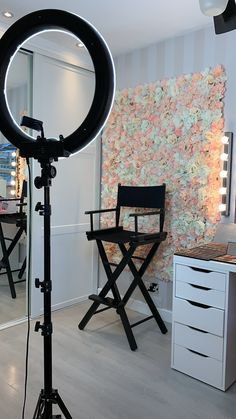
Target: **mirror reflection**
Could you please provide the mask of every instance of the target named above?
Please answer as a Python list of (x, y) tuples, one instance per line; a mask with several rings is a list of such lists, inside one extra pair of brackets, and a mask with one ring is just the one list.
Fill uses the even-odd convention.
[[(58, 138), (61, 134), (65, 137), (71, 134), (79, 127), (86, 117), (93, 101), (95, 85), (94, 67), (90, 55), (84, 45), (71, 33), (58, 30), (50, 30), (36, 35), (31, 38), (21, 46), (26, 50), (35, 50), (33, 65), (33, 76), (34, 80), (33, 85), (37, 99), (34, 103), (32, 115), (28, 115), (43, 122), (44, 133), (46, 138)], [(19, 115), (10, 104), (10, 109), (15, 120), (20, 125)], [(33, 138), (37, 138), (40, 132), (34, 131), (28, 132)], [(7, 96), (9, 103), (12, 103), (10, 89), (7, 89)], [(57, 120), (57, 126), (51, 122)], [(46, 49), (49, 51), (45, 54)], [(43, 107), (40, 105), (44, 103)], [(41, 54), (43, 48), (43, 54)]]
[[(18, 150), (0, 133), (0, 324), (4, 324), (22, 318), (26, 315), (26, 269), (27, 263), (26, 259), (27, 225), (27, 173), (25, 165), (25, 160), (19, 156)], [(31, 114), (31, 90), (32, 54), (23, 50), (17, 53), (10, 68), (7, 85), (7, 96), (12, 115), (16, 121), (20, 121), (21, 117), (25, 114)]]
[[(95, 82), (94, 68), (88, 51), (75, 37), (70, 34), (53, 31), (38, 35), (24, 43), (13, 59), (9, 69), (6, 88), (6, 94), (10, 110), (14, 119), (19, 126), (24, 115), (43, 121), (44, 131), (46, 138), (59, 138), (59, 135), (67, 136), (80, 126), (88, 114), (94, 96)], [(26, 292), (27, 286), (26, 280), (27, 276), (27, 230), (28, 232), (27, 221), (27, 171), (25, 159), (21, 158), (17, 149), (0, 133), (0, 327), (14, 321), (25, 317), (27, 310)], [(37, 132), (30, 132), (25, 129), (28, 134), (36, 138), (38, 134)]]

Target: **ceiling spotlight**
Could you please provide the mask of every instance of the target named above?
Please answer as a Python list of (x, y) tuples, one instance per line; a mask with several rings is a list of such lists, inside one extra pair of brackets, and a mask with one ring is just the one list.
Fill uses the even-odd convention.
[(236, 29), (236, 4), (235, 0), (228, 0), (227, 5), (225, 9), (222, 14), (213, 17), (215, 29), (215, 34), (220, 34), (228, 32)]
[(200, 6), (200, 8), (203, 14), (207, 16), (217, 16), (223, 13), (225, 10), (227, 6), (228, 0), (199, 0)]
[(12, 12), (8, 11), (4, 11), (3, 13), (2, 11), (2, 15), (6, 18), (13, 18), (14, 14)]

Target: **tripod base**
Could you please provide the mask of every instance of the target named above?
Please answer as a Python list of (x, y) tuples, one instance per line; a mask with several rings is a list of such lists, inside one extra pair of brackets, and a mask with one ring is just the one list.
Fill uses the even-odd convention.
[(63, 417), (59, 414), (55, 415), (52, 415), (52, 406), (54, 405), (58, 405), (65, 418), (66, 419), (72, 419), (72, 417), (66, 407), (59, 394), (57, 390), (52, 390), (50, 397), (46, 396), (44, 390), (41, 390), (36, 407), (34, 414), (33, 419), (60, 419)]

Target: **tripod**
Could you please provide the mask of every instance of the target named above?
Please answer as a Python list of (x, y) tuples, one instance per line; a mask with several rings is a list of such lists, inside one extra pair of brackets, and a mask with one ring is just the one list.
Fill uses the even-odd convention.
[(44, 217), (44, 280), (40, 282), (39, 278), (34, 279), (36, 288), (40, 288), (42, 293), (44, 294), (44, 321), (42, 325), (38, 320), (35, 326), (36, 333), (40, 330), (43, 337), (44, 345), (44, 389), (41, 390), (34, 414), (33, 419), (46, 419), (61, 418), (61, 415), (53, 415), (53, 405), (58, 405), (61, 411), (66, 419), (72, 419), (72, 417), (67, 409), (58, 392), (58, 391), (52, 388), (52, 339), (53, 327), (51, 319), (51, 293), (52, 289), (51, 272), (51, 263), (50, 246), (51, 242), (50, 231), (51, 210), (50, 199), (50, 193), (51, 179), (56, 176), (56, 171), (55, 167), (51, 165), (53, 158), (46, 158), (39, 160), (41, 165), (41, 176), (36, 177), (34, 182), (37, 189), (44, 188), (44, 205), (39, 202), (36, 205), (35, 210), (40, 212), (38, 214)]

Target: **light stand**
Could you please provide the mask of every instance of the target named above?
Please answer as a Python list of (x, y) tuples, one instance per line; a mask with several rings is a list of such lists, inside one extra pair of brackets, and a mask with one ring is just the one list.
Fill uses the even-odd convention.
[[(35, 285), (44, 295), (44, 323), (36, 322), (35, 331), (41, 330), (44, 344), (44, 388), (40, 393), (34, 414), (33, 419), (44, 419), (61, 418), (61, 415), (53, 415), (53, 405), (58, 405), (66, 419), (73, 419), (56, 390), (52, 388), (52, 337), (53, 329), (51, 317), (51, 292), (52, 292), (50, 247), (51, 243), (50, 231), (51, 225), (50, 187), (53, 179), (56, 175), (56, 169), (51, 163), (61, 157), (66, 157), (81, 150), (94, 140), (105, 124), (110, 112), (113, 103), (115, 90), (115, 74), (113, 62), (109, 49), (104, 40), (94, 27), (85, 20), (78, 16), (61, 10), (53, 9), (46, 9), (28, 14), (12, 25), (4, 34), (0, 40), (0, 129), (6, 138), (19, 149), (21, 156), (38, 160), (41, 166), (41, 176), (36, 177), (34, 182), (37, 189), (44, 188), (44, 203), (38, 202), (35, 208), (44, 219), (44, 278), (41, 282), (39, 278), (35, 278)], [(6, 84), (8, 71), (13, 57), (24, 42), (33, 36), (48, 30), (62, 30), (72, 34), (83, 42), (91, 57), (94, 66), (95, 80), (95, 90), (93, 100), (87, 115), (81, 125), (71, 134), (67, 137), (60, 136), (59, 140), (51, 138), (45, 138), (41, 121), (27, 117), (23, 118), (22, 125), (41, 132), (41, 136), (38, 136), (37, 140), (20, 129), (14, 120), (9, 108), (6, 95)]]
[[(44, 135), (43, 122), (29, 117), (24, 116), (20, 125), (40, 132), (42, 136), (38, 136), (36, 142), (39, 152), (33, 155), (39, 162), (41, 166), (41, 176), (37, 176), (34, 181), (35, 187), (38, 189), (44, 188), (44, 203), (38, 202), (35, 207), (35, 211), (39, 212), (39, 215), (44, 217), (44, 280), (40, 282), (39, 278), (35, 278), (35, 287), (40, 289), (44, 296), (44, 321), (42, 325), (38, 320), (35, 325), (35, 330), (37, 333), (40, 329), (43, 337), (44, 349), (44, 389), (41, 390), (34, 414), (33, 419), (42, 419), (61, 418), (61, 415), (53, 415), (53, 405), (58, 405), (66, 419), (73, 419), (66, 407), (57, 390), (52, 388), (52, 340), (53, 326), (51, 318), (51, 295), (52, 291), (51, 270), (51, 214), (50, 193), (51, 181), (56, 175), (56, 168), (51, 163), (58, 160), (59, 155), (55, 157), (50, 157), (50, 153), (42, 155), (42, 151), (47, 145), (47, 141)], [(69, 154), (63, 151), (63, 139), (61, 135), (60, 140), (61, 146), (58, 150), (54, 150), (53, 154), (60, 154), (66, 158)], [(32, 154), (29, 152), (20, 152), (22, 157), (28, 157)]]
[(44, 203), (38, 202), (36, 205), (35, 210), (39, 212), (39, 215), (44, 217), (44, 280), (40, 282), (39, 278), (34, 279), (36, 288), (40, 288), (44, 296), (44, 321), (42, 325), (38, 320), (35, 326), (36, 333), (40, 330), (43, 337), (44, 347), (44, 389), (41, 390), (34, 414), (33, 419), (42, 419), (61, 418), (61, 415), (53, 415), (53, 405), (58, 405), (66, 419), (72, 419), (72, 417), (67, 409), (58, 392), (58, 391), (52, 388), (52, 340), (53, 326), (51, 318), (51, 294), (52, 290), (51, 271), (51, 236), (50, 232), (51, 226), (51, 214), (50, 195), (51, 179), (56, 176), (56, 171), (55, 167), (51, 165), (53, 159), (49, 158), (40, 162), (41, 166), (41, 176), (36, 177), (34, 182), (37, 189), (44, 188)]
[[(63, 139), (60, 135), (60, 140), (61, 146), (58, 150), (54, 150), (53, 154), (61, 154), (54, 157), (50, 157), (50, 153), (45, 155), (45, 146), (47, 150), (47, 141), (44, 135), (43, 122), (29, 117), (24, 116), (20, 125), (41, 132), (41, 136), (38, 136), (36, 142), (38, 145), (39, 154), (33, 156), (39, 161), (41, 168), (41, 176), (37, 176), (34, 181), (35, 187), (38, 189), (44, 188), (44, 203), (38, 202), (35, 207), (35, 211), (39, 212), (39, 215), (44, 217), (44, 280), (42, 281), (38, 278), (35, 279), (35, 287), (40, 289), (43, 294), (44, 306), (44, 320), (42, 325), (38, 320), (35, 325), (35, 330), (37, 333), (40, 329), (43, 337), (44, 355), (44, 389), (41, 390), (34, 414), (33, 419), (42, 419), (61, 418), (61, 415), (53, 415), (53, 405), (58, 405), (66, 419), (73, 419), (66, 407), (57, 390), (52, 388), (52, 340), (53, 326), (51, 316), (51, 295), (52, 291), (51, 270), (51, 217), (50, 188), (52, 183), (52, 179), (56, 176), (56, 169), (52, 164), (53, 160), (57, 161), (59, 157), (68, 157), (68, 152), (63, 152)], [(22, 157), (29, 157), (30, 152), (20, 152)], [(41, 151), (44, 150), (43, 156)]]

